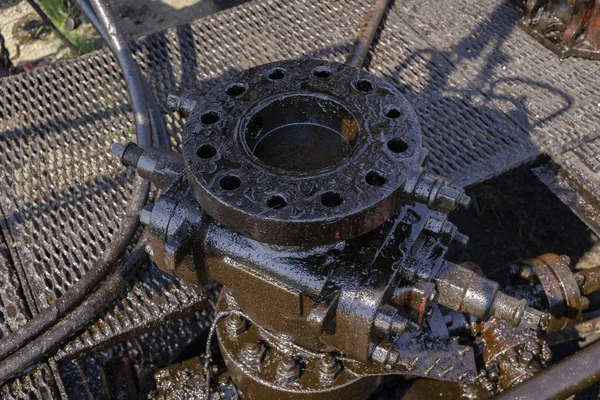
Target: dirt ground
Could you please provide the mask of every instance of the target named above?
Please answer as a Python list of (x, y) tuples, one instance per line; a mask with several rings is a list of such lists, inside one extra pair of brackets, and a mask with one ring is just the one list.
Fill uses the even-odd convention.
[[(174, 26), (183, 24), (244, 2), (244, 0), (110, 0), (112, 9), (123, 31), (128, 38), (133, 39)], [(0, 0), (0, 32), (5, 38), (7, 48), (15, 65), (21, 65), (27, 62), (33, 62), (39, 65), (52, 62), (69, 56), (69, 52), (62, 43), (51, 35), (43, 35), (39, 38), (32, 39), (24, 30), (24, 25), (31, 20), (39, 19), (33, 10), (25, 0)]]

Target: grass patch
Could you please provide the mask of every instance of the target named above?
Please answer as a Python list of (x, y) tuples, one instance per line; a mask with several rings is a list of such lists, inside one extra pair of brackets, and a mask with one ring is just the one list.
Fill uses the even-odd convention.
[[(78, 8), (74, 5), (69, 9), (68, 5), (66, 0), (38, 0), (38, 4), (44, 11), (52, 22), (60, 31), (71, 42), (84, 53), (88, 53), (96, 49), (99, 37), (96, 31), (88, 24), (81, 24), (84, 20)], [(76, 29), (72, 30), (65, 29), (68, 19), (80, 23)]]

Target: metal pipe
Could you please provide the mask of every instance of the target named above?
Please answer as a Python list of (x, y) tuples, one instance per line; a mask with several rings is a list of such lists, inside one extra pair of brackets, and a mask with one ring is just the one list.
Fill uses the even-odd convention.
[(131, 104), (133, 109), (137, 132), (137, 143), (140, 147), (145, 148), (151, 147), (151, 134), (150, 121), (147, 101), (140, 78), (138, 74), (137, 67), (128, 44), (119, 29), (106, 1), (104, 0), (91, 0), (91, 4), (99, 21), (107, 33), (110, 40), (109, 45), (115, 55), (123, 73), (128, 89)]
[(360, 31), (354, 43), (354, 47), (346, 61), (347, 65), (359, 68), (363, 66), (376, 33), (385, 13), (389, 3), (389, 0), (373, 0), (369, 8), (368, 14), (363, 23)]
[(548, 369), (541, 372), (530, 379), (516, 386), (496, 397), (497, 399), (512, 400), (533, 400), (540, 399), (554, 400), (565, 399), (572, 395), (580, 392), (594, 384), (600, 382), (600, 364), (598, 361), (600, 358), (600, 340), (565, 359)]

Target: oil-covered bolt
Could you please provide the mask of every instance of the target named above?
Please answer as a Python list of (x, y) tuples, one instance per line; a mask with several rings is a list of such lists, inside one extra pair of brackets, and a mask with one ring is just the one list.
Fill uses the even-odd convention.
[(522, 352), (520, 358), (521, 362), (528, 364), (533, 360), (534, 356), (532, 352), (528, 350), (526, 350)]
[(320, 359), (318, 367), (321, 380), (325, 383), (331, 383), (337, 378), (342, 367), (341, 363), (337, 360), (331, 354), (326, 354)]
[(534, 272), (532, 268), (529, 266), (525, 266), (521, 268), (519, 272), (519, 276), (523, 279), (528, 280), (534, 276)]
[(258, 342), (248, 342), (243, 345), (241, 351), (241, 356), (244, 361), (248, 364), (260, 364), (262, 361), (262, 356), (264, 352), (263, 346)]
[(425, 222), (423, 229), (430, 234), (437, 235), (447, 243), (455, 243), (464, 248), (468, 243), (469, 237), (459, 232), (457, 228), (454, 224), (447, 220), (447, 216), (445, 214), (438, 212), (432, 212)]
[(582, 296), (581, 299), (581, 309), (584, 310), (588, 309), (590, 305), (590, 300), (586, 297)]
[(248, 321), (240, 315), (236, 314), (231, 314), (227, 320), (227, 330), (230, 335), (236, 337), (240, 335), (246, 331), (248, 327)]
[(371, 355), (371, 359), (375, 362), (385, 366), (388, 365), (393, 366), (397, 364), (400, 357), (400, 353), (396, 350), (391, 342), (386, 340), (383, 340), (375, 346)]
[(540, 357), (540, 360), (543, 362), (549, 362), (552, 358), (552, 353), (549, 347), (545, 342), (542, 346)]
[(374, 321), (375, 328), (385, 334), (395, 333), (396, 334), (401, 334), (408, 330), (413, 332), (420, 331), (420, 326), (414, 322), (407, 319), (399, 314), (396, 308), (390, 305), (384, 305), (379, 308)]
[(499, 378), (500, 374), (500, 370), (497, 364), (493, 364), (488, 367), (488, 378), (493, 381), (497, 381)]
[(428, 174), (423, 174), (408, 181), (404, 188), (405, 192), (410, 194), (415, 201), (422, 202), (428, 204), (431, 208), (451, 211), (459, 207), (466, 208), (470, 205), (471, 199), (464, 192), (464, 190), (451, 186), (450, 183), (436, 176)]
[(582, 274), (578, 272), (574, 274), (574, 278), (577, 285), (581, 287), (582, 286), (584, 285), (586, 280), (585, 275)]
[(284, 358), (278, 363), (276, 372), (277, 378), (280, 382), (287, 383), (291, 383), (295, 381), (299, 378), (300, 374), (300, 367), (295, 358), (288, 356), (284, 356)]

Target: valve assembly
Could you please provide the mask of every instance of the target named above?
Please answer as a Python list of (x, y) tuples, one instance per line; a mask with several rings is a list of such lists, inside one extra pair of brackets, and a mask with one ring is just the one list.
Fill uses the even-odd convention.
[(539, 372), (552, 357), (540, 335), (543, 331), (567, 327), (577, 322), (587, 302), (580, 287), (586, 287), (586, 294), (596, 289), (569, 271), (567, 258), (547, 255), (512, 268), (514, 278), (504, 290), (473, 265), (458, 265), (445, 259), (449, 246), (466, 246), (469, 239), (448, 220), (448, 212), (469, 205), (470, 197), (444, 179), (424, 171), (428, 151), (423, 148), (419, 122), (410, 105), (393, 85), (363, 70), (334, 62), (304, 60), (279, 62), (245, 70), (201, 97), (189, 92), (169, 100), (187, 120), (183, 136), (183, 155), (127, 144), (113, 146), (113, 152), (161, 191), (156, 201), (145, 208), (140, 217), (149, 235), (146, 249), (159, 269), (201, 286), (212, 280), (223, 286), (216, 308), (215, 331), (226, 371), (205, 367), (208, 387), (222, 386), (219, 397), (253, 399), (365, 399), (377, 388), (383, 375), (398, 374), (464, 383), (480, 383), (493, 392), (503, 391)]

